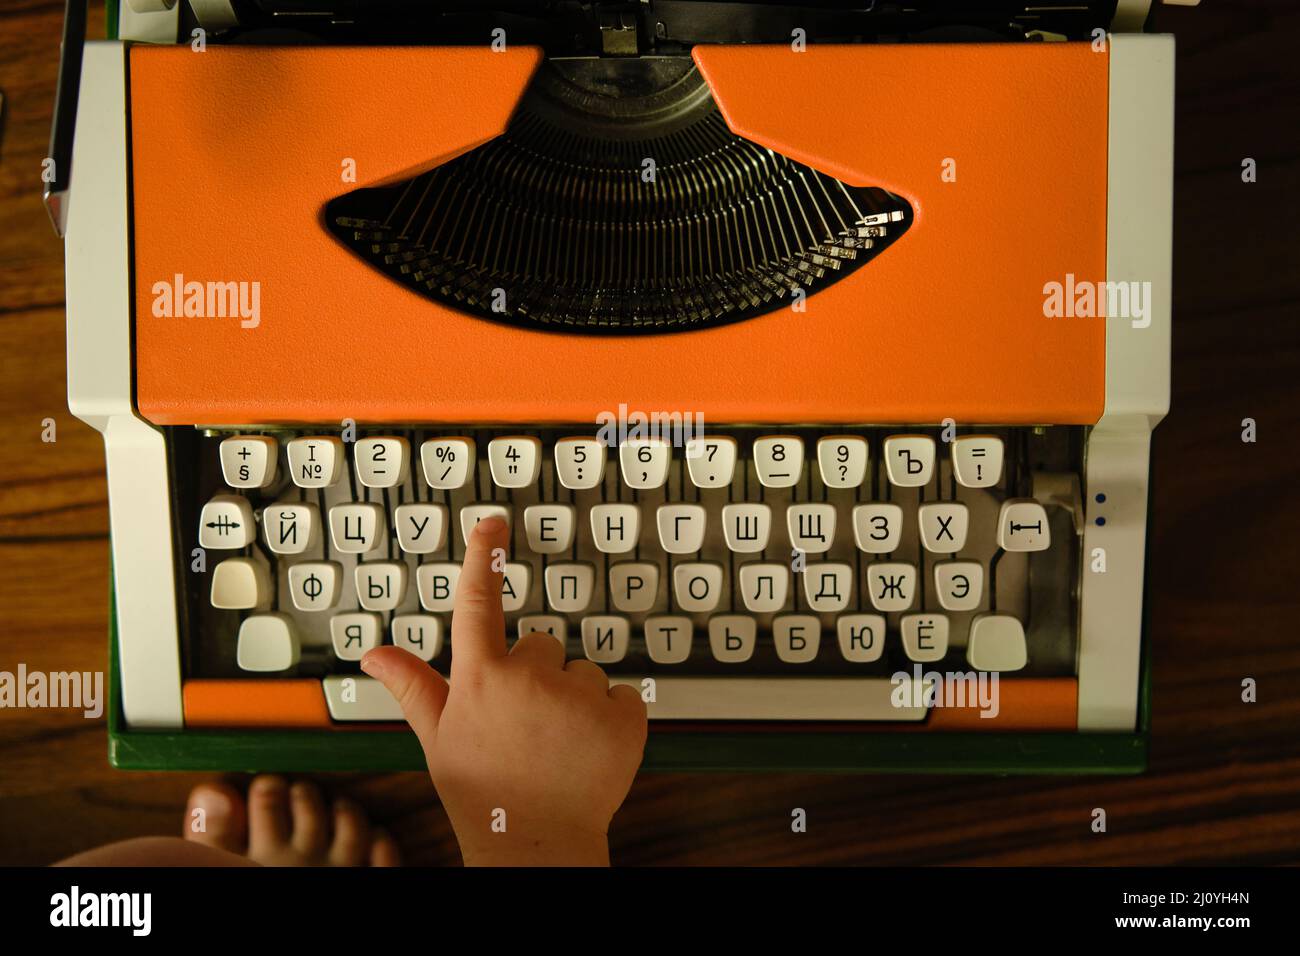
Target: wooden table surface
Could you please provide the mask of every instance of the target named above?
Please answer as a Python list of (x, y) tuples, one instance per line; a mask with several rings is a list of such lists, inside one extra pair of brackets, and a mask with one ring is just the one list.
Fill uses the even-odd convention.
[[(628, 864), (1123, 864), (1300, 862), (1300, 608), (1297, 557), (1300, 552), (1300, 358), (1297, 199), (1300, 195), (1300, 55), (1300, 12), (1290, 0), (1160, 10), (1158, 24), (1179, 37), (1173, 412), (1156, 432), (1157, 496), (1151, 588), (1154, 661), (1154, 708), (1151, 770), (1135, 778), (829, 777), (803, 775), (642, 775), (612, 829), (614, 860)], [(63, 5), (55, 0), (9, 0), (0, 12), (0, 468), (0, 669), (106, 669), (107, 517), (101, 439), (66, 410), (62, 251), (40, 203), (40, 163), (46, 152)], [(113, 838), (178, 831), (183, 796), (199, 775), (124, 773), (106, 765), (104, 725), (62, 710), (0, 710), (0, 863), (40, 864)], [(438, 864), (459, 860), (447, 823), (425, 775), (326, 777), (326, 786), (356, 795), (398, 836), (410, 861)], [(1108, 832), (1096, 835), (1089, 827), (1096, 806), (1108, 811)], [(1258, 182), (1245, 185), (1239, 171), (1246, 156), (1258, 162)], [(793, 807), (807, 809), (808, 833), (790, 833)], [(1258, 703), (1240, 701), (1241, 681), (1258, 680)], [(1258, 442), (1241, 442), (1241, 420), (1257, 420)], [(40, 440), (46, 418), (57, 422), (57, 442)]]

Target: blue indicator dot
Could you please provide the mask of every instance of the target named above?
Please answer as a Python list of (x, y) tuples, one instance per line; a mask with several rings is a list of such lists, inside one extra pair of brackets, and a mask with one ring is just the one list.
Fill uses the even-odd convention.
[(1099, 517), (1095, 519), (1096, 526), (1104, 526), (1106, 523), (1106, 519), (1103, 517)]
[(1103, 493), (1098, 493), (1095, 497), (1095, 501), (1098, 503), (1104, 503), (1106, 500), (1106, 495)]

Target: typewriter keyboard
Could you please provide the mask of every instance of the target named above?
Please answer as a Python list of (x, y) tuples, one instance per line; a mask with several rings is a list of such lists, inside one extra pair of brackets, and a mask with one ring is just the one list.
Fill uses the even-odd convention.
[(633, 432), (607, 439), (588, 428), (442, 428), (174, 430), (173, 460), (198, 459), (198, 469), (176, 468), (178, 537), (185, 562), (185, 665), (187, 678), (320, 679), (333, 720), (391, 720), (401, 716), (384, 690), (363, 676), (357, 663), (368, 649), (386, 642), (403, 647), (445, 672), (450, 659), (450, 617), (466, 537), (478, 519), (500, 514), (512, 529), (501, 594), (510, 638), (545, 631), (619, 680), (649, 688), (651, 718), (717, 720), (920, 720), (926, 709), (891, 699), (895, 673), (996, 671), (1004, 678), (1069, 676), (1075, 667), (1081, 428), (712, 427), (686, 438)]

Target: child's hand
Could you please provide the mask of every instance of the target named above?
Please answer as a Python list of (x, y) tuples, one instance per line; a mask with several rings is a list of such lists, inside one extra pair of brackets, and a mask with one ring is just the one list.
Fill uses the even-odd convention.
[(423, 745), (430, 773), (454, 827), (466, 863), (608, 864), (607, 827), (628, 791), (641, 759), (647, 732), (646, 707), (634, 687), (610, 686), (602, 669), (581, 658), (565, 663), (564, 648), (550, 634), (535, 634), (520, 639), (507, 654), (501, 574), (492, 570), (494, 549), (508, 547), (506, 524), (496, 517), (483, 519), (470, 537), (457, 589), (452, 624), (451, 685), (428, 665), (402, 649), (390, 646), (369, 651), (360, 666), (393, 694)]

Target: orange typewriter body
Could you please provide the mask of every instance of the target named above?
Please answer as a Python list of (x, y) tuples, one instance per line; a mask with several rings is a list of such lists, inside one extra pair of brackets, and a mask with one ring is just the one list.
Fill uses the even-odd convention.
[[(135, 281), (136, 397), (140, 414), (156, 424), (390, 423), (580, 423), (614, 407), (697, 412), (716, 423), (962, 422), (1089, 424), (1101, 417), (1105, 388), (1105, 323), (1043, 316), (1044, 283), (1071, 274), (1084, 281), (1106, 279), (1107, 55), (1081, 43), (814, 47), (797, 56), (784, 46), (696, 47), (694, 57), (732, 131), (855, 186), (880, 186), (908, 200), (916, 215), (911, 229), (879, 258), (808, 299), (803, 313), (785, 308), (722, 327), (658, 335), (579, 336), (496, 324), (424, 299), (355, 258), (322, 225), (325, 202), (357, 186), (390, 182), (453, 158), (502, 133), (540, 60), (536, 49), (212, 48), (199, 57), (186, 48), (132, 47), (130, 65)], [(184, 280), (260, 282), (260, 323), (244, 329), (237, 318), (156, 317), (153, 285)], [(341, 175), (354, 162), (356, 182)]]

